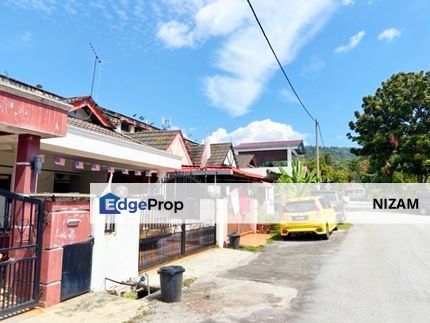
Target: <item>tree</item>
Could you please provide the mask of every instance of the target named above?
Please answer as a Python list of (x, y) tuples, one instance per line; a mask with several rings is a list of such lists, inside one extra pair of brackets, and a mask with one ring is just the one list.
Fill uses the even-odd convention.
[(430, 174), (430, 72), (420, 72), (418, 73), (397, 73), (379, 87), (375, 94), (363, 98), (362, 112), (355, 111), (356, 122), (352, 121), (348, 124), (353, 133), (347, 134), (350, 139), (359, 144), (361, 148), (352, 150), (355, 154), (369, 157), (369, 170), (393, 178), (394, 172), (399, 172), (416, 176), (417, 182), (426, 182)]
[(290, 176), (282, 167), (279, 167), (281, 174), (278, 179), (279, 184), (280, 183), (316, 183), (317, 181), (316, 171), (310, 171), (310, 172), (303, 166), (301, 161), (294, 161), (292, 164), (292, 171)]

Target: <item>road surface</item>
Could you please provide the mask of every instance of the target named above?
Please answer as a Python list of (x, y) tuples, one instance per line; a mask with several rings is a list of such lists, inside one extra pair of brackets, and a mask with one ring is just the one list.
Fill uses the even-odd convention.
[(252, 313), (245, 321), (302, 322), (430, 322), (430, 225), (355, 225), (347, 232), (335, 232), (329, 241), (323, 241), (303, 238), (291, 241), (280, 241), (269, 247), (256, 259), (247, 265), (229, 272), (226, 276), (238, 279), (252, 279), (272, 284), (274, 289), (278, 286), (287, 286), (296, 288), (298, 292), (297, 297), (292, 302), (290, 308), (272, 309)]

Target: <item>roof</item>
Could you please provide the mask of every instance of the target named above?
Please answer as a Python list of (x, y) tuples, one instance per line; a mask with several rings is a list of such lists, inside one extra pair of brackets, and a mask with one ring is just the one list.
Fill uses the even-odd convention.
[(0, 81), (3, 83), (7, 83), (22, 89), (41, 95), (63, 102), (67, 103), (67, 101), (65, 98), (51, 92), (44, 90), (41, 86), (37, 85), (38, 86), (33, 86), (23, 82), (16, 80), (5, 75), (0, 74)]
[(65, 111), (70, 111), (73, 107), (65, 98), (53, 93), (47, 91), (43, 89), (41, 85), (33, 86), (0, 74), (0, 91), (4, 92), (10, 95), (17, 96), (28, 100), (37, 102)]
[(209, 166), (222, 166), (226, 158), (229, 151), (229, 150), (233, 148), (231, 143), (218, 143), (214, 144), (210, 144), (210, 157), (207, 162), (206, 164)]
[[(213, 144), (210, 144), (210, 157), (205, 165), (209, 166), (222, 166), (228, 154), (229, 150), (233, 148), (231, 143), (217, 143)], [(202, 154), (204, 149), (204, 145), (198, 144), (189, 140), (186, 140), (186, 144), (190, 154), (193, 164), (200, 167)], [(237, 165), (237, 159), (236, 162)]]
[(74, 126), (80, 128), (92, 131), (117, 139), (124, 141), (142, 144), (142, 143), (134, 139), (127, 135), (120, 133), (114, 131), (114, 130), (100, 126), (90, 122), (69, 116), (68, 119), (68, 123), (70, 126)]
[(185, 142), (189, 152), (193, 165), (199, 166), (201, 162), (201, 157), (203, 152), (204, 146), (196, 143), (189, 140), (186, 140)]
[(285, 140), (281, 141), (274, 141), (256, 142), (252, 142), (242, 143), (236, 146), (235, 149), (239, 151), (267, 150), (278, 150), (290, 148), (298, 148), (304, 152), (303, 140)]
[(127, 122), (125, 123), (131, 124), (149, 131), (158, 130), (163, 130), (159, 128), (154, 126), (152, 122), (143, 121), (143, 119), (140, 120), (136, 119), (137, 114), (136, 114), (132, 117), (127, 116), (119, 112), (111, 110), (106, 108), (102, 108), (102, 110), (104, 114), (110, 121), (112, 123), (115, 125), (122, 122)]
[(251, 166), (253, 167), (255, 166), (254, 155), (252, 154), (247, 154), (243, 153), (236, 156), (237, 163), (239, 168), (247, 168)]
[[(208, 175), (212, 175), (216, 174), (221, 175), (233, 175), (250, 178), (255, 180), (262, 181), (267, 180), (267, 177), (242, 170), (238, 168), (231, 166), (208, 166), (201, 168), (194, 166), (183, 166), (181, 170), (185, 172), (190, 173), (197, 176), (206, 174)], [(228, 174), (224, 173), (227, 172)]]
[(142, 131), (135, 133), (129, 133), (129, 136), (135, 140), (139, 141), (139, 142), (157, 149), (163, 150), (167, 150), (171, 144), (178, 134), (180, 134), (180, 130), (153, 130), (151, 131)]
[(91, 96), (82, 96), (80, 97), (72, 97), (67, 99), (67, 102), (71, 103), (75, 108), (71, 111), (71, 112), (75, 110), (80, 109), (84, 107), (88, 107), (88, 109), (90, 109), (92, 115), (94, 115), (100, 123), (102, 125), (106, 127), (113, 128), (115, 128), (114, 127), (107, 117), (104, 114), (101, 107), (95, 102)]

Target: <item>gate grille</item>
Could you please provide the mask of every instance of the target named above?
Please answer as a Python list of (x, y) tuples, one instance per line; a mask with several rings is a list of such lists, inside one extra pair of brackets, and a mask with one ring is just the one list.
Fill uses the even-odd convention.
[(177, 258), (215, 245), (216, 227), (215, 226), (203, 226), (191, 229), (191, 225), (180, 225), (177, 232), (154, 236), (149, 238), (140, 239), (139, 252), (139, 270), (143, 270)]
[(31, 307), (37, 304), (39, 300), (40, 264), (42, 236), (44, 213), (44, 202), (40, 200), (24, 196), (0, 189), (0, 317)]
[[(139, 270), (143, 270), (182, 256), (216, 245), (216, 228), (215, 223), (211, 224), (193, 223), (178, 223), (178, 220), (173, 219), (168, 223), (149, 223), (141, 226), (141, 237), (139, 247)], [(165, 183), (194, 183), (199, 184), (200, 182), (192, 176), (184, 175), (174, 175), (166, 179)], [(194, 192), (182, 192), (183, 197)]]

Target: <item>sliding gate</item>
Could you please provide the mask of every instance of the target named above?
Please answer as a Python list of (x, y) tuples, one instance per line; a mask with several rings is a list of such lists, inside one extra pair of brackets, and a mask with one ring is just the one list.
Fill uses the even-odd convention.
[(42, 236), (44, 213), (44, 202), (40, 200), (24, 196), (0, 189), (0, 317), (31, 307), (37, 304), (39, 299), (40, 265)]
[[(216, 245), (216, 223), (194, 223), (188, 220), (184, 222), (173, 219), (170, 221), (165, 221), (162, 223), (149, 223), (141, 225), (139, 251), (139, 270), (143, 270), (173, 259)], [(194, 177), (181, 175), (168, 178), (164, 183), (190, 183), (201, 184)], [(215, 200), (208, 199), (209, 203), (215, 203)], [(191, 196), (193, 192), (189, 192)], [(198, 185), (192, 186), (197, 187)]]

